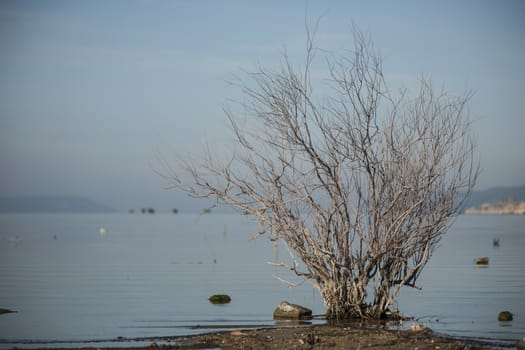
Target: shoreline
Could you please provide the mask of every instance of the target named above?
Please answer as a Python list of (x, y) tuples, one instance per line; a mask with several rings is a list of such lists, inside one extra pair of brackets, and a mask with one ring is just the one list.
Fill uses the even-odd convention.
[[(199, 349), (251, 349), (255, 350), (272, 349), (344, 349), (348, 350), (367, 349), (390, 349), (394, 350), (411, 349), (425, 350), (436, 349), (457, 350), (461, 349), (480, 350), (516, 348), (516, 341), (509, 340), (464, 338), (435, 333), (425, 327), (418, 330), (393, 330), (383, 326), (363, 326), (359, 327), (347, 325), (292, 325), (290, 326), (264, 327), (239, 327), (193, 335), (166, 337), (123, 338), (116, 341), (69, 343), (61, 347), (55, 343), (52, 347), (45, 344), (18, 344), (20, 348), (30, 345), (32, 349), (72, 349), (76, 350), (89, 349), (123, 350), (182, 349), (190, 350)], [(76, 343), (79, 346), (69, 346)]]

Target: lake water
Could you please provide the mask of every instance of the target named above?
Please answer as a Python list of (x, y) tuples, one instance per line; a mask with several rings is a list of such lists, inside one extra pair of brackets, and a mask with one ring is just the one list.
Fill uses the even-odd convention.
[[(282, 246), (276, 247), (264, 237), (254, 240), (249, 239), (257, 230), (257, 224), (240, 215), (140, 214), (69, 215), (1, 214), (0, 219), (0, 307), (19, 311), (0, 316), (0, 347), (86, 346), (85, 341), (116, 346), (130, 344), (118, 340), (191, 334), (211, 330), (191, 328), (196, 325), (215, 327), (219, 325), (273, 325), (272, 313), (277, 304), (283, 300), (307, 306), (318, 315), (325, 311), (318, 292), (309, 282), (294, 288), (288, 288), (273, 275), (298, 282), (292, 274), (265, 263), (280, 260), (289, 261), (289, 252)], [(400, 296), (398, 306), (403, 314), (415, 317), (415, 322), (426, 324), (436, 332), (465, 337), (488, 337), (501, 340), (510, 340), (525, 337), (525, 216), (460, 216), (447, 234), (423, 273), (419, 283), (423, 290), (405, 289)], [(228, 294), (233, 298), (230, 304), (218, 306), (208, 303), (208, 296), (218, 293)], [(498, 312), (509, 309), (515, 315), (512, 322), (502, 323), (497, 321)], [(472, 259), (485, 255), (491, 259), (488, 267), (475, 266)], [(493, 238), (499, 239), (500, 247), (493, 247)], [(104, 235), (99, 232), (101, 226), (108, 230)]]

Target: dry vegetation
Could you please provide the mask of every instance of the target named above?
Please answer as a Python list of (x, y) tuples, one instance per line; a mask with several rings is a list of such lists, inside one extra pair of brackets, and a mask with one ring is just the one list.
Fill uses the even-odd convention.
[(411, 98), (404, 92), (393, 97), (384, 80), (381, 61), (370, 40), (360, 33), (354, 34), (355, 46), (351, 54), (326, 58), (329, 75), (325, 81), (330, 96), (315, 95), (311, 74), (316, 49), (309, 31), (303, 70), (296, 69), (285, 55), (280, 71), (261, 68), (248, 75), (248, 81), (241, 84), (246, 97), (243, 107), (248, 117), (244, 121), (229, 112), (236, 145), (235, 153), (226, 161), (208, 150), (202, 162), (184, 160), (169, 175), (174, 185), (195, 197), (214, 197), (219, 201), (257, 219), (261, 227), (260, 235), (266, 234), (273, 240), (283, 240), (294, 254), (292, 261), (279, 264), (306, 279), (314, 280), (326, 305), (328, 319), (381, 318), (390, 314), (402, 286), (417, 288), (417, 280), (457, 210), (474, 185), (478, 170), (473, 158), (474, 145), (469, 135), (470, 125), (466, 111), (468, 96), (454, 96), (434, 89), (429, 80), (423, 79), (418, 94)]

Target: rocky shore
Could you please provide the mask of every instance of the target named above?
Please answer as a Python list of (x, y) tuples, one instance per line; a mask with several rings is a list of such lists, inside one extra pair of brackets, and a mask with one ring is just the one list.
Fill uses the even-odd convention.
[[(434, 350), (458, 350), (475, 349), (484, 350), (515, 346), (514, 344), (498, 344), (456, 339), (435, 334), (426, 327), (416, 328), (409, 330), (389, 330), (382, 327), (366, 327), (334, 326), (322, 325), (320, 326), (300, 326), (216, 332), (205, 334), (190, 336), (159, 339), (148, 346), (140, 348), (145, 350), (198, 349), (249, 349), (253, 350), (274, 349), (344, 349), (348, 350), (367, 349), (384, 349), (399, 350), (403, 349)], [(114, 350), (138, 349), (130, 343), (130, 347), (105, 348)]]

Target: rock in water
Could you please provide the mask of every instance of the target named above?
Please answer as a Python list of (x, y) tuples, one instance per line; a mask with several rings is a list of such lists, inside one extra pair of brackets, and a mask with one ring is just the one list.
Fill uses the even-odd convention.
[(293, 304), (283, 301), (278, 305), (273, 314), (274, 319), (282, 319), (299, 320), (312, 319), (312, 310), (299, 305)]
[(15, 311), (3, 308), (0, 308), (0, 314), (15, 313), (18, 311)]
[(475, 262), (475, 264), (480, 265), (488, 265), (489, 263), (489, 257), (479, 257), (474, 260)]
[(502, 322), (508, 321), (512, 321), (513, 319), (513, 314), (509, 311), (503, 311), (499, 313), (498, 317), (498, 321), (504, 321)]
[(229, 295), (221, 294), (215, 294), (217, 295), (212, 295), (209, 299), (209, 301), (213, 304), (225, 304), (230, 302), (231, 300), (230, 296)]

